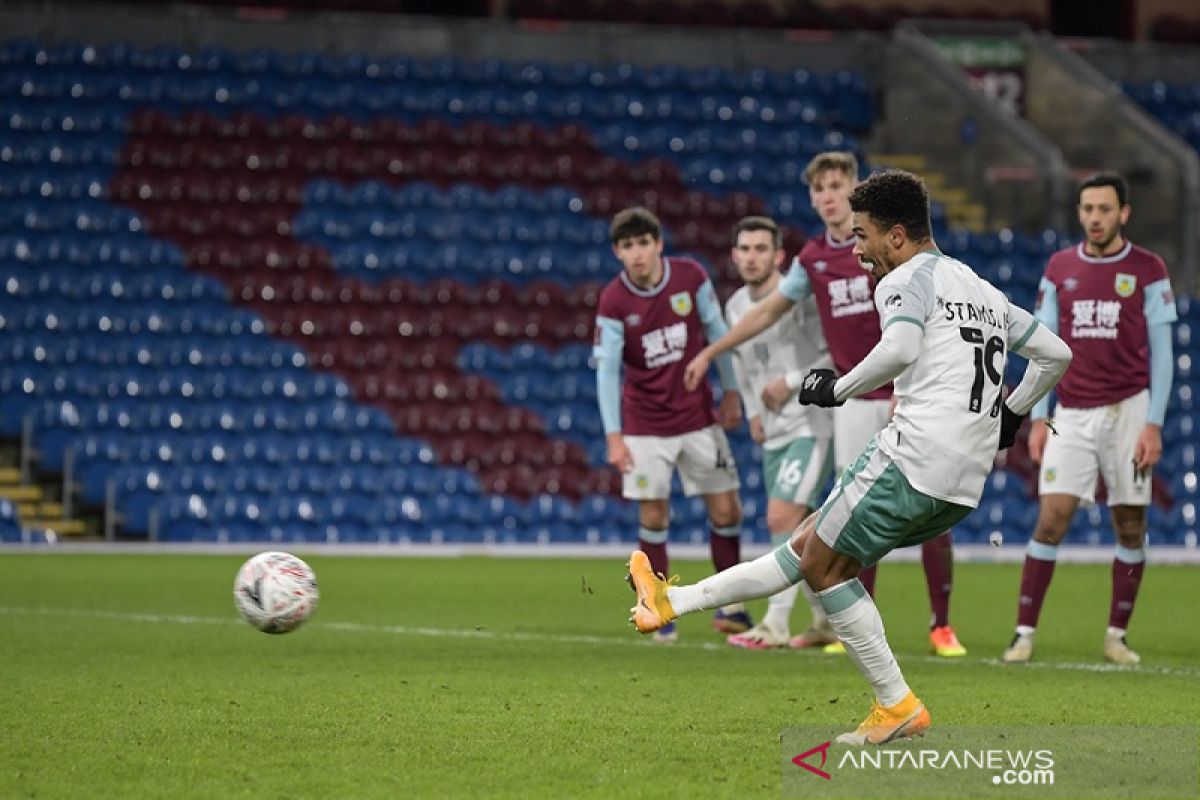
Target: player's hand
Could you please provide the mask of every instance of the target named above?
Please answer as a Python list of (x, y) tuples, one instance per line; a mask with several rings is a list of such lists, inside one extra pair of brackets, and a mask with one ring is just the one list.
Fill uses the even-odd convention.
[(832, 369), (816, 369), (807, 371), (798, 394), (798, 400), (803, 405), (815, 405), (823, 407), (843, 406), (844, 401), (840, 402), (835, 399), (835, 384), (838, 376)]
[(765, 434), (761, 416), (755, 416), (748, 419), (749, 427), (749, 432), (752, 439), (756, 443), (761, 444), (765, 442)]
[(770, 380), (762, 391), (761, 398), (764, 405), (773, 412), (779, 412), (793, 395), (792, 390), (788, 387), (784, 375)]
[(711, 363), (711, 357), (709, 356), (706, 348), (699, 353), (685, 366), (684, 383), (686, 390), (690, 391), (694, 391), (706, 377)]
[(1016, 440), (1019, 431), (1027, 415), (1021, 415), (1012, 411), (1006, 403), (1001, 402), (1001, 419), (999, 443), (999, 449), (1003, 450), (1012, 447)]
[(607, 444), (607, 463), (622, 473), (631, 472), (634, 468), (634, 461), (621, 433), (607, 434), (606, 440)]
[(1045, 420), (1034, 420), (1031, 426), (1028, 438), (1028, 447), (1031, 459), (1036, 464), (1041, 465), (1048, 436), (1048, 427)]
[(725, 430), (731, 430), (737, 427), (741, 423), (742, 413), (740, 399), (735, 391), (726, 391), (722, 397), (718, 407), (718, 422)]
[(1157, 464), (1162, 454), (1161, 429), (1158, 425), (1148, 423), (1143, 428), (1136, 441), (1133, 458), (1136, 469), (1141, 470), (1147, 470)]

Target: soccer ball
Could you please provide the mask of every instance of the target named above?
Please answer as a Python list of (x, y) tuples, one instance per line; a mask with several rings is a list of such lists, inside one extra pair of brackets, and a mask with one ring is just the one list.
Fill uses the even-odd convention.
[(271, 634), (282, 634), (294, 630), (306, 621), (315, 611), (320, 596), (314, 572), (303, 560), (284, 552), (265, 552), (253, 556), (242, 565), (237, 574), (233, 591), (235, 604), (242, 617), (258, 630)]

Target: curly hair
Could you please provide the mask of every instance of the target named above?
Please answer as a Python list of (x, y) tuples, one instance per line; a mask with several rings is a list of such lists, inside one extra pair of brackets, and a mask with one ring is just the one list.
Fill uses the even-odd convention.
[(872, 175), (854, 189), (848, 197), (852, 211), (868, 214), (880, 228), (887, 230), (898, 224), (904, 227), (911, 240), (920, 241), (931, 238), (931, 228), (928, 192), (921, 178), (904, 170), (886, 170)]

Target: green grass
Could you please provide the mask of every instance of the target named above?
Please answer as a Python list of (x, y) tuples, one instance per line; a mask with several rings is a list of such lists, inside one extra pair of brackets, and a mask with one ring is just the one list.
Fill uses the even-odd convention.
[[(867, 686), (845, 658), (794, 652), (748, 653), (721, 647), (704, 614), (681, 621), (681, 647), (658, 649), (637, 638), (624, 623), (631, 600), (620, 561), (346, 558), (308, 554), (321, 582), (322, 604), (311, 624), (286, 637), (263, 636), (234, 617), (231, 582), (242, 557), (9, 554), (0, 558), (0, 797), (779, 797), (781, 788), (779, 735), (789, 725), (855, 725), (871, 702)], [(880, 570), (879, 600), (891, 640), (908, 679), (932, 710), (936, 724), (1194, 725), (1200, 717), (1200, 645), (1195, 618), (1200, 591), (1196, 567), (1150, 567), (1130, 638), (1145, 660), (1138, 671), (1099, 672), (1071, 665), (1098, 664), (1109, 596), (1108, 566), (1059, 566), (1039, 631), (1038, 668), (991, 665), (1011, 635), (1019, 568), (1014, 565), (958, 565), (953, 613), (969, 657), (950, 664), (926, 656), (927, 602), (918, 564), (887, 564)], [(705, 564), (682, 563), (685, 581), (703, 576)], [(808, 613), (798, 608), (793, 626), (802, 628)]]

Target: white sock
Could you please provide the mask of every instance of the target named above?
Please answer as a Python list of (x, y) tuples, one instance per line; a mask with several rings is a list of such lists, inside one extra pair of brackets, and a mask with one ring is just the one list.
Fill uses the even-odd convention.
[(910, 692), (887, 641), (881, 617), (876, 606), (858, 579), (854, 578), (818, 593), (830, 621), (840, 640), (844, 642), (847, 652), (874, 689), (878, 703), (884, 706), (892, 706), (904, 699)]
[[(762, 621), (762, 625), (774, 633), (786, 636), (790, 633), (790, 616), (796, 601), (796, 597), (799, 590), (797, 585), (793, 585), (769, 597), (767, 611)], [(791, 533), (771, 533), (772, 544), (776, 547), (785, 545), (790, 541)]]
[(672, 607), (679, 616), (704, 609), (710, 609), (748, 600), (770, 596), (800, 581), (799, 559), (787, 544), (775, 551), (748, 562), (743, 562), (692, 585), (669, 587), (667, 597)]

